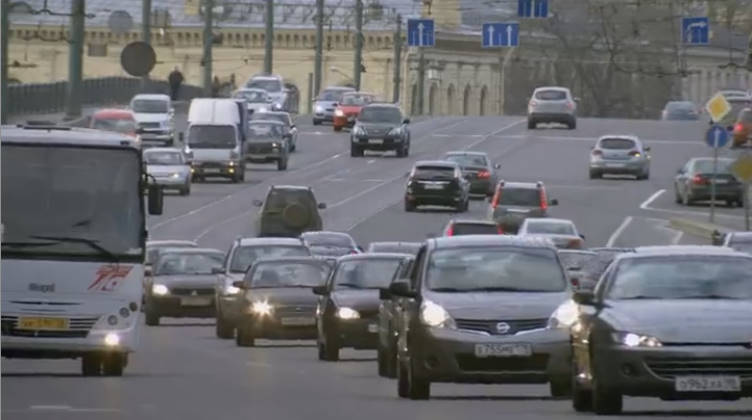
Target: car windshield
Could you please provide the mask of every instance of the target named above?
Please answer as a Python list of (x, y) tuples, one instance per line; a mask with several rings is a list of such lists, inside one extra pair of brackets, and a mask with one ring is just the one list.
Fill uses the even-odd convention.
[(326, 101), (337, 102), (341, 100), (343, 96), (347, 91), (345, 90), (337, 90), (334, 89), (330, 90), (324, 90), (319, 96), (318, 101)]
[(397, 258), (392, 259), (384, 258), (377, 259), (364, 259), (345, 261), (340, 263), (337, 269), (334, 280), (334, 289), (375, 289), (388, 287), (397, 270), (400, 266), (402, 260)]
[(251, 288), (312, 287), (323, 286), (330, 271), (329, 265), (324, 262), (292, 262), (286, 261), (284, 262), (260, 262), (254, 265), (252, 270), (250, 270), (246, 277), (246, 282), (250, 281)]
[(310, 250), (304, 246), (284, 245), (257, 245), (255, 246), (242, 246), (235, 249), (229, 268), (230, 272), (241, 273), (245, 273), (252, 264), (257, 260), (264, 258), (297, 257), (311, 256)]
[(455, 162), (462, 167), (488, 167), (488, 162), (485, 156), (479, 155), (457, 154), (449, 154), (444, 156), (444, 160)]
[(535, 188), (527, 188), (503, 187), (499, 199), (498, 204), (504, 206), (523, 206), (536, 207), (540, 205), (541, 195), (540, 191)]
[(143, 153), (143, 158), (146, 163), (150, 165), (182, 165), (184, 162), (182, 154), (179, 152), (147, 151)]
[(663, 257), (634, 258), (621, 261), (616, 269), (615, 275), (607, 293), (607, 298), (616, 300), (631, 299), (752, 299), (752, 258), (721, 256), (673, 256)]
[(602, 139), (600, 142), (600, 147), (606, 149), (623, 150), (627, 150), (635, 148), (636, 146), (634, 141), (630, 139), (618, 138), (610, 138), (606, 139)]
[(342, 104), (352, 106), (363, 106), (372, 103), (374, 99), (372, 95), (352, 94), (345, 94), (342, 98)]
[(282, 89), (282, 84), (279, 80), (275, 79), (251, 79), (246, 85), (247, 88), (254, 88), (261, 89), (267, 92), (280, 92)]
[(268, 212), (270, 211), (274, 212), (283, 210), (288, 206), (292, 204), (301, 204), (308, 208), (307, 203), (312, 203), (315, 201), (310, 191), (302, 189), (278, 190), (271, 190), (266, 199), (264, 210)]
[(694, 104), (690, 102), (669, 102), (666, 106), (666, 110), (669, 112), (676, 112), (678, 111), (683, 112), (694, 111)]
[(170, 245), (158, 246), (150, 246), (152, 247), (147, 246), (145, 258), (145, 262), (148, 264), (152, 264), (158, 257), (161, 250), (167, 248), (195, 248), (195, 245), (181, 244), (168, 244)]
[(526, 232), (536, 234), (546, 234), (569, 235), (576, 235), (576, 230), (571, 223), (545, 220), (537, 220), (527, 219), (526, 224)]
[(280, 124), (254, 122), (254, 123), (249, 124), (249, 138), (279, 138), (284, 135), (283, 128)]
[(156, 263), (156, 268), (153, 273), (157, 276), (164, 275), (197, 274), (205, 275), (212, 274), (212, 270), (217, 267), (221, 267), (224, 259), (224, 254), (220, 252), (204, 252), (206, 253), (191, 252), (181, 253), (178, 252), (174, 253), (161, 253)]
[(493, 224), (483, 223), (454, 223), (452, 226), (452, 235), (465, 235), (488, 234), (499, 234), (499, 227)]
[(385, 242), (381, 243), (377, 242), (378, 243), (372, 243), (369, 245), (368, 252), (391, 253), (395, 253), (416, 254), (422, 245), (423, 244), (417, 243), (393, 243)]
[(454, 168), (446, 166), (418, 166), (413, 171), (413, 177), (417, 179), (454, 179), (455, 170)]
[(261, 120), (265, 120), (278, 121), (285, 125), (289, 125), (290, 121), (289, 122), (289, 117), (287, 114), (279, 113), (260, 112), (258, 113), (254, 113), (251, 118), (251, 121)]
[(247, 91), (240, 91), (236, 92), (234, 96), (237, 98), (245, 99), (247, 102), (254, 103), (263, 103), (267, 102), (268, 95), (267, 95), (266, 91), (258, 90), (251, 90)]
[(537, 248), (485, 247), (472, 248), (438, 249), (431, 254), (426, 273), (426, 284), (430, 290), (463, 292), (482, 291), (561, 292), (567, 289), (565, 277), (554, 250)]
[(91, 127), (94, 129), (117, 132), (126, 134), (135, 133), (137, 126), (135, 120), (129, 119), (120, 119), (98, 118), (94, 118)]
[(566, 100), (567, 96), (566, 92), (561, 90), (542, 90), (535, 93), (535, 99), (547, 101), (545, 100)]
[[(705, 173), (712, 174), (714, 171), (714, 164), (712, 159), (704, 159), (696, 161), (694, 168), (695, 173)], [(718, 159), (718, 164), (717, 168), (719, 173), (725, 173), (727, 174), (731, 172), (730, 168), (733, 162), (732, 160), (728, 159)]]
[(401, 124), (402, 120), (401, 110), (391, 107), (364, 107), (361, 111), (358, 117), (358, 121), (369, 123), (384, 123), (397, 125)]
[(132, 108), (134, 112), (139, 113), (146, 113), (165, 114), (169, 111), (169, 107), (168, 102), (164, 100), (152, 99), (137, 99), (132, 102)]
[(353, 241), (350, 235), (329, 233), (312, 233), (310, 234), (303, 234), (303, 238), (308, 245), (329, 246), (352, 247)]
[(236, 133), (234, 127), (230, 126), (200, 125), (191, 125), (188, 134), (188, 144), (191, 148), (202, 149), (232, 149), (237, 146), (236, 139)]

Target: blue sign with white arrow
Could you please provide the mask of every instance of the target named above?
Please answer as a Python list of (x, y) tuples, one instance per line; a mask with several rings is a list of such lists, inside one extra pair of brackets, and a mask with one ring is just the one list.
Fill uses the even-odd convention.
[(497, 47), (514, 47), (519, 45), (519, 23), (508, 23), (498, 22), (496, 23), (483, 23), (482, 28), (482, 47), (486, 48)]
[(408, 46), (415, 47), (434, 47), (434, 20), (430, 19), (409, 19), (407, 22), (408, 42)]
[(518, 16), (525, 18), (548, 18), (548, 0), (518, 0)]
[(709, 43), (709, 32), (710, 26), (708, 17), (691, 17), (682, 19), (682, 39), (684, 44), (693, 45), (704, 45)]
[(728, 142), (730, 137), (727, 129), (719, 125), (712, 125), (708, 130), (706, 134), (706, 143), (712, 148), (718, 149), (724, 147)]

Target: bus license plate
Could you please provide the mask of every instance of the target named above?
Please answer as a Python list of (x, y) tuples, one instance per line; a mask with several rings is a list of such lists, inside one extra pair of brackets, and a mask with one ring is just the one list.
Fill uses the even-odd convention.
[(17, 327), (18, 329), (31, 330), (67, 330), (69, 327), (69, 320), (65, 318), (52, 318), (30, 317), (22, 317), (18, 319)]
[(741, 391), (741, 382), (739, 376), (680, 376), (675, 378), (675, 390), (678, 392), (737, 392)]

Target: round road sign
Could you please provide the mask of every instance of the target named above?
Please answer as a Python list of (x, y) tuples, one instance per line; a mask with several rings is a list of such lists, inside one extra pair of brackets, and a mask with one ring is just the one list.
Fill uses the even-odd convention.
[(147, 43), (140, 41), (135, 41), (125, 46), (121, 53), (121, 65), (128, 74), (139, 77), (148, 75), (154, 67), (156, 63), (156, 54), (153, 48)]
[(713, 125), (707, 131), (705, 140), (708, 145), (712, 148), (722, 148), (728, 143), (729, 139), (729, 134), (727, 129), (719, 125)]

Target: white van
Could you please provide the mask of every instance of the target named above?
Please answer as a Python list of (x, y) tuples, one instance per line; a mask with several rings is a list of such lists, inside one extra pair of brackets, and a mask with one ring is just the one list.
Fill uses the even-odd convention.
[(181, 136), (186, 155), (191, 163), (193, 181), (200, 181), (208, 177), (223, 177), (228, 178), (235, 182), (242, 182), (245, 178), (245, 166), (241, 153), (247, 130), (247, 112), (245, 103), (239, 100), (231, 99), (198, 98), (192, 100), (188, 114), (188, 129), (186, 134)]
[(130, 103), (130, 107), (133, 111), (134, 117), (138, 125), (138, 133), (141, 137), (143, 147), (155, 146), (162, 147), (172, 147), (174, 143), (174, 110), (172, 106), (170, 96), (163, 94), (137, 94), (132, 99)]

